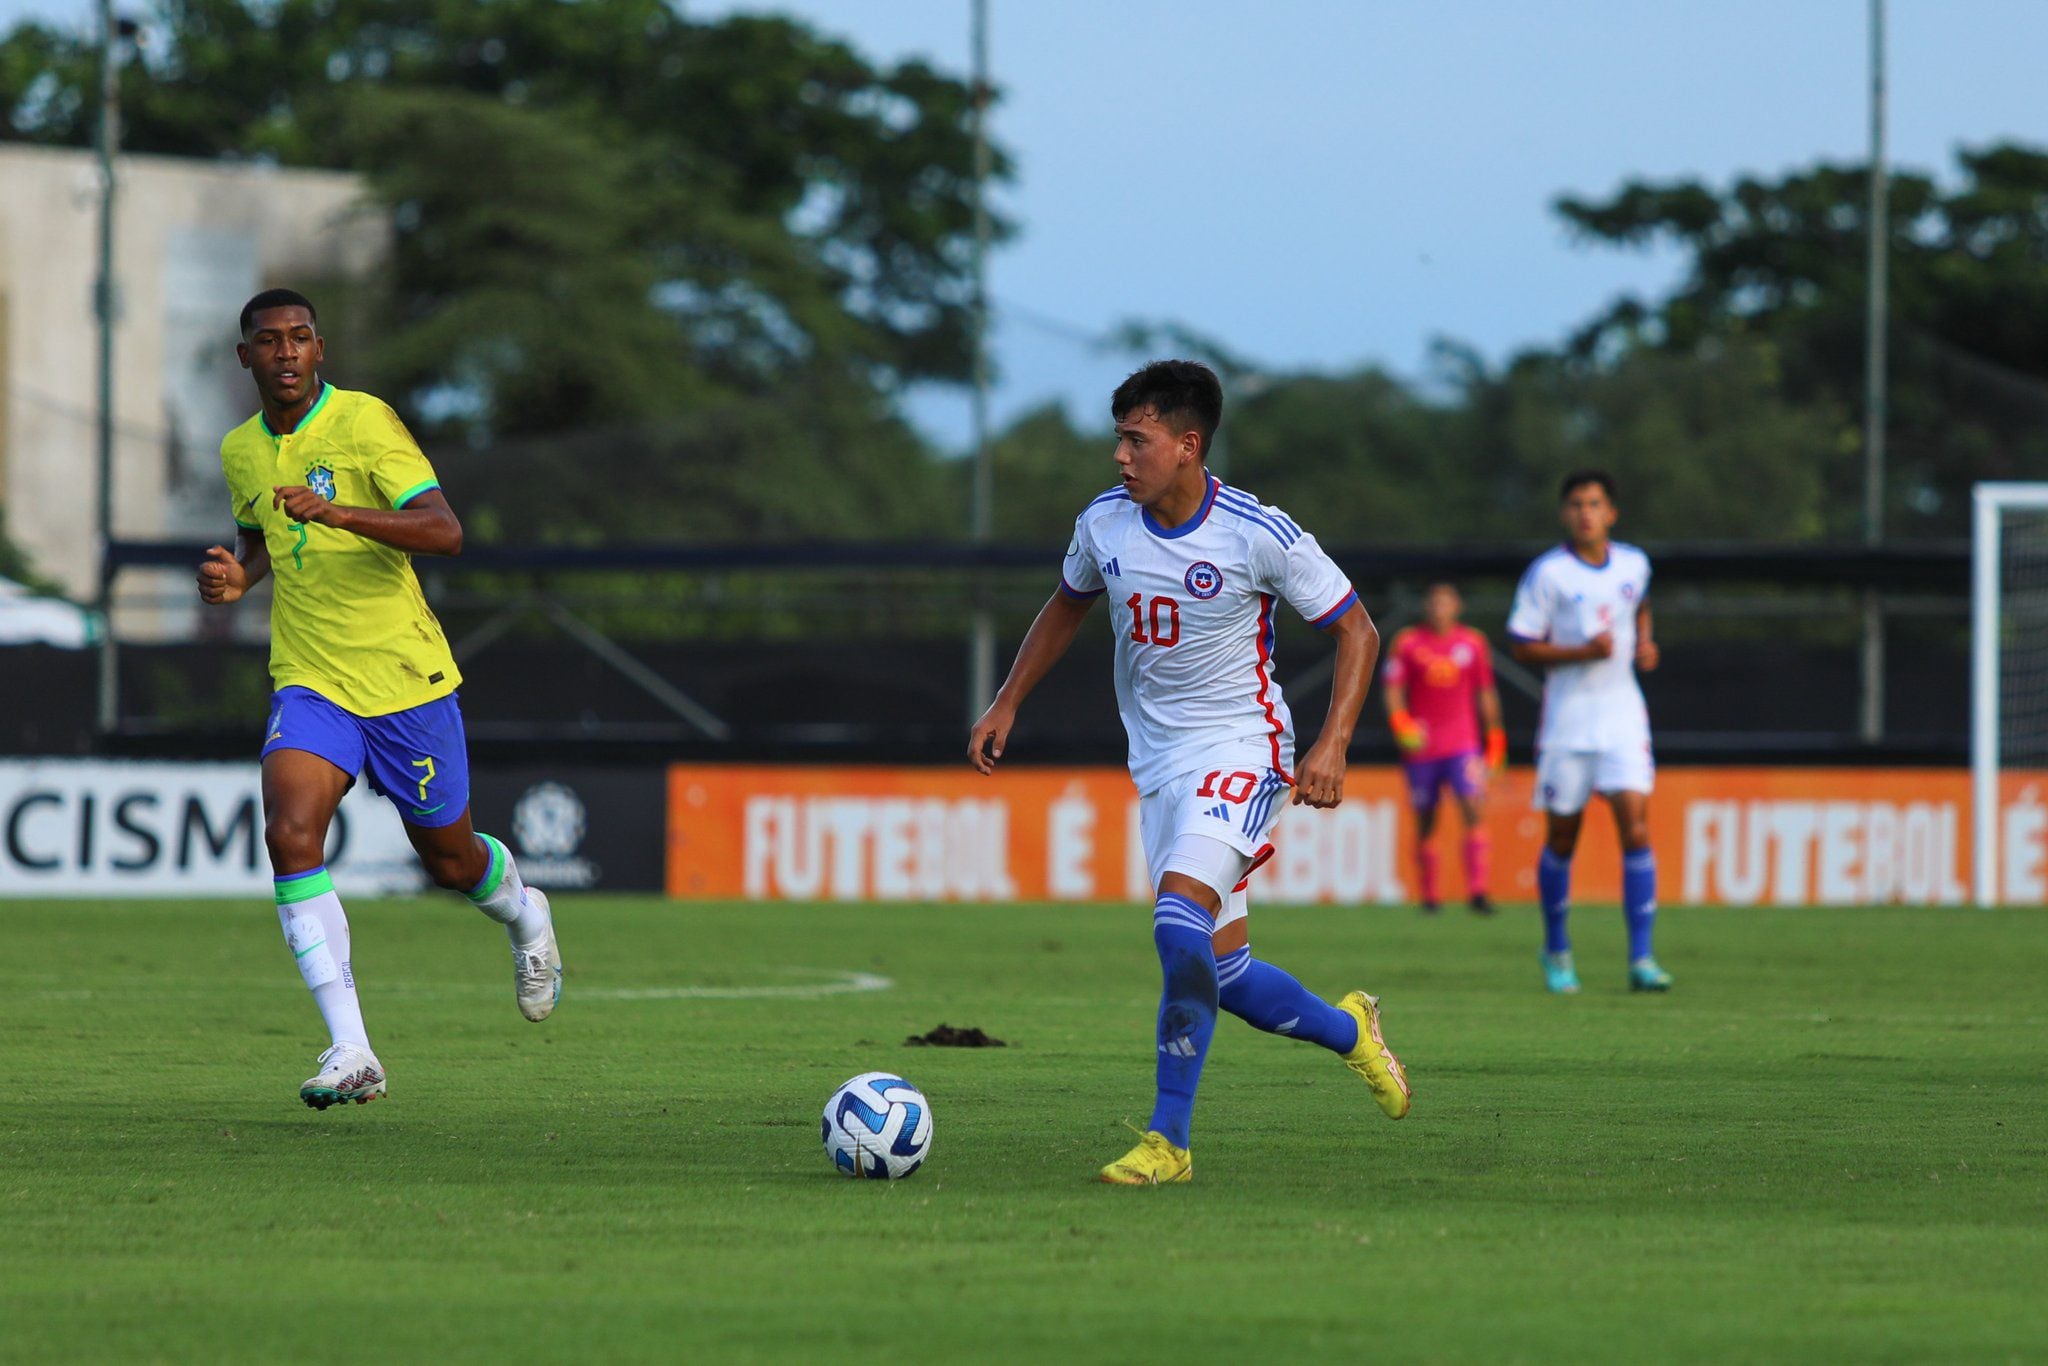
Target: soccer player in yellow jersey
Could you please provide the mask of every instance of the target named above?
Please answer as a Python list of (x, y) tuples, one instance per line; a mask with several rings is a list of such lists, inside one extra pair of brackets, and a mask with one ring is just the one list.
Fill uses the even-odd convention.
[(411, 554), (454, 555), (461, 551), (463, 531), (427, 460), (391, 408), (371, 395), (337, 389), (318, 375), (325, 351), (313, 305), (297, 292), (275, 288), (256, 295), (242, 310), (237, 355), (256, 383), (262, 410), (223, 438), (221, 456), (237, 529), (236, 549), (213, 546), (198, 571), (199, 595), (210, 605), (234, 604), (266, 575), (273, 576), (271, 672), (274, 690), (261, 758), (266, 842), (274, 871), (276, 908), (287, 941), (333, 1039), (299, 1094), (314, 1109), (385, 1095), (386, 1075), (369, 1044), (357, 998), (347, 918), (323, 862), (330, 820), (360, 771), (397, 808), (422, 865), (437, 885), (462, 892), (512, 939), (516, 1001), (527, 1020), (544, 1020), (559, 999), (562, 966), (545, 894), (524, 885), (508, 849), (471, 826), (465, 737), (456, 692), (461, 676), (409, 563)]

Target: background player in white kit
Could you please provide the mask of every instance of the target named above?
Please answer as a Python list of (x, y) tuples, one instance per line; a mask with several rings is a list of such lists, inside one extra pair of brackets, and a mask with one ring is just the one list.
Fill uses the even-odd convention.
[(1547, 668), (1534, 797), (1547, 818), (1546, 844), (1539, 858), (1538, 881), (1546, 934), (1543, 962), (1546, 984), (1552, 992), (1572, 993), (1580, 990), (1567, 931), (1571, 862), (1590, 795), (1605, 796), (1614, 813), (1623, 854), (1623, 900), (1629, 940), (1629, 979), (1632, 990), (1667, 991), (1672, 981), (1651, 953), (1656, 901), (1656, 871), (1646, 811), (1654, 776), (1647, 708), (1635, 674), (1659, 663), (1647, 600), (1651, 563), (1641, 549), (1609, 538), (1618, 513), (1614, 482), (1605, 472), (1588, 470), (1568, 474), (1559, 490), (1567, 542), (1534, 560), (1519, 582), (1507, 626), (1511, 651), (1520, 662)]
[[(1022, 701), (1069, 647), (1094, 600), (1107, 595), (1116, 643), (1115, 682), (1156, 902), (1152, 921), (1165, 984), (1158, 1019), (1155, 1111), (1140, 1144), (1100, 1173), (1111, 1184), (1154, 1184), (1189, 1180), (1191, 1107), (1219, 1006), (1263, 1030), (1309, 1040), (1337, 1052), (1370, 1085), (1383, 1112), (1398, 1120), (1410, 1107), (1405, 1073), (1380, 1036), (1377, 998), (1356, 991), (1331, 1007), (1276, 967), (1252, 959), (1248, 939), (1247, 880), (1273, 849), (1268, 840), (1291, 784), (1292, 802), (1332, 808), (1342, 800), (1347, 751), (1377, 657), (1378, 635), (1347, 579), (1314, 540), (1281, 512), (1209, 476), (1203, 463), (1223, 410), (1220, 383), (1207, 366), (1160, 360), (1131, 375), (1112, 396), (1120, 483), (1081, 511), (1062, 568), (1062, 582), (1035, 620), (997, 697), (970, 732), (969, 759), (983, 773), (994, 772)], [(1295, 771), (1293, 725), (1272, 669), (1274, 608), (1280, 598), (1337, 641), (1338, 659), (1324, 729)]]

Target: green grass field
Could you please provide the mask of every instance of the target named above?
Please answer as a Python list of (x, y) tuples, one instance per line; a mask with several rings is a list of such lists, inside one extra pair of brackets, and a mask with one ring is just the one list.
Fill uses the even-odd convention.
[[(10, 1359), (695, 1359), (1104, 1360), (1342, 1355), (1358, 1359), (2041, 1359), (2048, 1345), (2048, 914), (1957, 911), (1667, 911), (1659, 945), (1679, 985), (1667, 999), (1626, 993), (1618, 912), (1576, 917), (1585, 995), (1553, 1000), (1538, 989), (1533, 911), (1427, 921), (1398, 910), (1257, 912), (1254, 948), (1325, 993), (1372, 988), (1417, 1089), (1411, 1118), (1390, 1124), (1340, 1063), (1314, 1048), (1221, 1022), (1197, 1113), (1193, 1186), (1129, 1191), (1090, 1183), (1148, 1113), (1156, 971), (1143, 910), (701, 906), (562, 896), (556, 910), (571, 976), (562, 1009), (541, 1027), (516, 1016), (501, 935), (453, 898), (352, 906), (366, 1014), (392, 1083), (388, 1101), (314, 1114), (295, 1095), (324, 1038), (264, 903), (1, 903), (0, 1018), (8, 1083), (0, 1117), (0, 1355)], [(838, 1081), (875, 1067), (901, 1070), (928, 1092), (937, 1122), (932, 1160), (902, 1184), (851, 1182), (833, 1173), (818, 1144), (818, 1111)], [(983, 1026), (1012, 1045), (985, 1051), (906, 1049), (902, 1037), (941, 1023)], [(857, 972), (894, 983), (868, 994), (791, 994)]]

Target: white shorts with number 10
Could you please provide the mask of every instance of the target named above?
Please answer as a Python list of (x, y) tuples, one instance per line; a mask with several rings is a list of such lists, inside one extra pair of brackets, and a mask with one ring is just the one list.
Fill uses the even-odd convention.
[(1249, 915), (1245, 879), (1271, 851), (1270, 835), (1288, 801), (1290, 783), (1271, 768), (1237, 753), (1216, 756), (1212, 763), (1173, 779), (1140, 798), (1140, 827), (1153, 891), (1167, 872), (1178, 872), (1216, 890), (1223, 906), (1217, 918), (1218, 932)]

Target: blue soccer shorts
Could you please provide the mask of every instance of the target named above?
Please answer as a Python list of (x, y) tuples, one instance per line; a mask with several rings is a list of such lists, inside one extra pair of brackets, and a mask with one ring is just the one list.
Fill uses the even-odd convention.
[(366, 771), (372, 791), (390, 799), (406, 825), (436, 829), (457, 822), (469, 808), (470, 780), (464, 728), (457, 695), (452, 694), (426, 704), (377, 717), (359, 717), (310, 689), (292, 685), (274, 693), (262, 756), (287, 748), (316, 754), (352, 777)]

